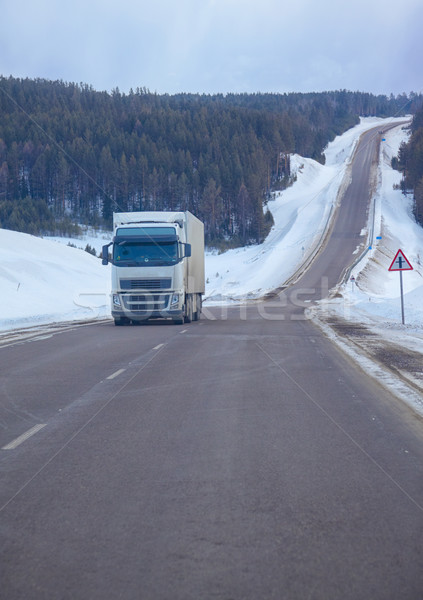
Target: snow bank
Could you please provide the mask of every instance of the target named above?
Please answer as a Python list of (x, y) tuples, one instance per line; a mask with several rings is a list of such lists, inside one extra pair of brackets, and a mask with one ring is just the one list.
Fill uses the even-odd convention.
[(4, 330), (61, 321), (89, 319), (107, 315), (109, 311), (109, 287), (110, 272), (98, 259), (84, 251), (22, 233), (0, 229), (0, 329)]

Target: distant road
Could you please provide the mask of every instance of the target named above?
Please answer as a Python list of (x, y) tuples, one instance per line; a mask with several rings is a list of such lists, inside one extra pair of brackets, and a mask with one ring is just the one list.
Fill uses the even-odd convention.
[[(1, 598), (185, 600), (189, 599), (380, 600), (420, 600), (423, 587), (423, 422), (340, 353), (304, 315), (304, 307), (338, 281), (361, 240), (369, 197), (370, 166), (378, 155), (378, 138), (374, 131), (364, 135), (352, 166), (352, 178), (325, 250), (295, 286), (267, 302), (238, 307), (207, 309), (201, 322), (178, 326), (162, 323), (116, 328), (111, 321), (62, 330), (33, 340), (0, 347), (0, 448), (0, 468)], [(26, 440), (19, 437), (38, 425), (45, 425)]]
[(376, 189), (377, 179), (377, 169), (381, 136), (380, 132), (401, 126), (401, 122), (393, 125), (387, 125), (363, 133), (354, 155), (350, 170), (346, 176), (351, 176), (351, 180), (345, 191), (341, 205), (337, 212), (328, 240), (323, 250), (313, 262), (311, 267), (294, 288), (315, 289), (314, 300), (326, 296), (327, 290), (332, 288), (341, 280), (344, 273), (356, 257), (355, 253), (358, 247), (366, 242), (367, 236), (367, 219), (366, 215), (370, 208), (370, 202)]

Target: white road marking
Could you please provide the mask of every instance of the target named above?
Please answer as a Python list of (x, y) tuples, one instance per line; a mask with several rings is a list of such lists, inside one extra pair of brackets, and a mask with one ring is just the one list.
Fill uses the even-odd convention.
[(164, 346), (164, 344), (162, 343), (160, 344), (159, 344), (153, 348), (153, 350), (157, 350)]
[(183, 330), (180, 332), (178, 333), (182, 334), (188, 331), (187, 330), (186, 328), (185, 330)]
[(127, 369), (120, 369), (114, 373), (106, 378), (106, 379), (111, 380), (115, 378), (124, 372)]
[(36, 433), (46, 426), (46, 424), (38, 424), (33, 427), (23, 434), (5, 446), (0, 449), (4, 450), (10, 450), (14, 449)]

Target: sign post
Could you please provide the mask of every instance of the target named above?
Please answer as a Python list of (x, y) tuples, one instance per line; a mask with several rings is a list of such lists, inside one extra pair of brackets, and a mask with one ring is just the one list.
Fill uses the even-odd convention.
[(401, 304), (402, 324), (405, 324), (404, 310), (403, 289), (403, 285), (402, 272), (408, 270), (413, 270), (413, 267), (405, 256), (403, 252), (399, 249), (396, 255), (389, 268), (389, 271), (399, 271), (400, 275), (400, 286)]
[(403, 293), (403, 285), (402, 270), (398, 273), (400, 273), (400, 286), (401, 304), (401, 310), (402, 320), (402, 324), (405, 324), (404, 308)]

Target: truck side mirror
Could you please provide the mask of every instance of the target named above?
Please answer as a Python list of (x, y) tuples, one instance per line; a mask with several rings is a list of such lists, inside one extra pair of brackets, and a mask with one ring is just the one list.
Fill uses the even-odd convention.
[(102, 265), (106, 265), (109, 263), (108, 256), (108, 249), (111, 244), (109, 243), (108, 245), (104, 245), (102, 248)]
[(191, 257), (191, 244), (187, 243), (185, 245), (185, 257)]

